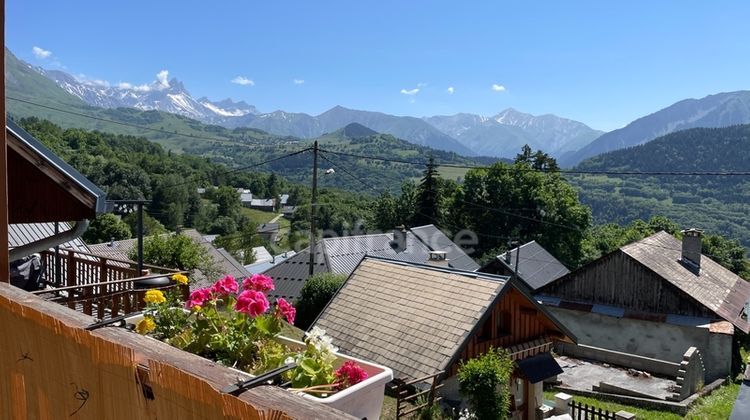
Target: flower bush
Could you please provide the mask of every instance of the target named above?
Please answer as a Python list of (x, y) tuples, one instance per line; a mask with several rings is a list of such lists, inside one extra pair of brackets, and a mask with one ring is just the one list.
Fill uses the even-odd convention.
[[(272, 309), (265, 293), (275, 289), (271, 277), (257, 274), (242, 281), (242, 287), (232, 276), (227, 276), (214, 283), (211, 287), (194, 290), (186, 302), (182, 302), (178, 293), (172, 292), (165, 294), (158, 290), (148, 290), (144, 299), (147, 303), (143, 319), (135, 327), (138, 333), (151, 335), (176, 347), (213, 360), (225, 365), (257, 374), (294, 362), (296, 366), (285, 374), (293, 389), (324, 396), (349, 387), (367, 378), (367, 373), (354, 362), (348, 361), (336, 371), (333, 366), (337, 349), (322, 329), (314, 328), (305, 335), (305, 347), (296, 353), (274, 339), (281, 331), (285, 322), (294, 324), (297, 309), (281, 297)], [(187, 278), (173, 278), (177, 283), (187, 284)]]

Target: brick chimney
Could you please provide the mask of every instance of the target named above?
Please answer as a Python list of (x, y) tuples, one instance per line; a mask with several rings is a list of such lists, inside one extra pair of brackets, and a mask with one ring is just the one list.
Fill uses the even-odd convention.
[(682, 252), (681, 256), (682, 262), (699, 271), (701, 265), (702, 239), (703, 230), (692, 228), (687, 230), (682, 231), (683, 236), (682, 243)]

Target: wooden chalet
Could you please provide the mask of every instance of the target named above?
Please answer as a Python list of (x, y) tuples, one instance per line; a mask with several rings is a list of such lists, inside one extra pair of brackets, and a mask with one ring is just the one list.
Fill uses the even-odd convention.
[[(237, 374), (227, 368), (126, 329), (100, 326), (97, 321), (135, 312), (143, 307), (142, 291), (135, 282), (172, 274), (173, 270), (150, 276), (142, 276), (125, 261), (92, 255), (81, 250), (69, 249), (49, 260), (49, 248), (59, 244), (68, 243), (98, 214), (106, 210), (104, 193), (10, 120), (6, 126), (2, 159), (0, 205), (0, 319), (0, 411), (1, 419), (145, 419), (168, 418), (193, 419), (348, 418), (345, 414), (275, 387), (263, 387), (250, 390), (237, 397), (222, 393), (220, 389), (237, 382)], [(9, 284), (9, 258), (42, 252), (45, 269), (59, 270), (47, 278), (47, 288), (33, 294)], [(9, 253), (8, 224), (70, 222), (76, 222), (67, 230), (47, 237), (13, 236), (17, 244)], [(173, 283), (162, 288), (178, 287)]]
[(493, 346), (507, 349), (518, 366), (512, 380), (514, 418), (536, 418), (536, 408), (542, 405), (542, 381), (563, 372), (550, 354), (554, 342), (575, 343), (576, 338), (518, 284), (506, 277), (457, 270), (442, 266), (419, 264), (366, 256), (313, 324), (325, 330), (344, 353), (385, 364), (393, 369), (395, 377), (405, 382), (441, 373), (437, 379), (443, 383), (440, 393), (447, 400), (458, 400), (457, 372), (460, 363), (481, 355)]
[(679, 363), (687, 349), (694, 346), (699, 349), (705, 365), (707, 381), (725, 377), (730, 374), (732, 360), (738, 356), (732, 337), (736, 333), (745, 334), (750, 331), (746, 310), (750, 297), (750, 283), (701, 253), (701, 231), (693, 229), (684, 232), (682, 241), (663, 231), (620, 248), (548, 284), (537, 291), (538, 296), (584, 344), (660, 360)]

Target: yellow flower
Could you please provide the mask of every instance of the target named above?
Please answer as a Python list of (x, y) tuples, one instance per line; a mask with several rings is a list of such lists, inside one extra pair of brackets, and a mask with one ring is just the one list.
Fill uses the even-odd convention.
[(183, 285), (187, 285), (188, 283), (188, 278), (184, 275), (179, 273), (175, 273), (177, 274), (172, 275), (171, 279), (176, 282)]
[(154, 330), (156, 326), (154, 320), (150, 317), (145, 317), (137, 323), (136, 327), (136, 331), (140, 334), (144, 335)]
[(156, 290), (152, 289), (153, 290), (148, 290), (145, 295), (144, 300), (147, 303), (162, 303), (166, 302), (166, 299), (164, 295), (160, 290)]
[(200, 312), (202, 308), (200, 305), (195, 305), (190, 309), (195, 312)]

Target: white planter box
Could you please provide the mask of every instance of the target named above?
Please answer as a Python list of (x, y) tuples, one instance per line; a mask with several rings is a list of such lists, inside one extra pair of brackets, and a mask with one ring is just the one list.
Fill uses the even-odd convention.
[[(337, 357), (333, 369), (337, 369), (348, 360), (354, 361), (369, 374), (367, 379), (342, 391), (337, 392), (328, 397), (322, 398), (300, 392), (299, 395), (309, 400), (332, 407), (358, 418), (367, 418), (368, 420), (379, 419), (384, 398), (385, 385), (393, 379), (393, 374), (391, 369), (384, 366), (352, 357), (339, 353), (335, 353)], [(294, 350), (304, 348), (305, 344), (300, 341), (280, 336), (275, 339)], [(135, 324), (142, 319), (144, 315), (136, 315), (125, 319), (128, 323)], [(249, 377), (254, 377), (245, 371), (237, 371)]]

